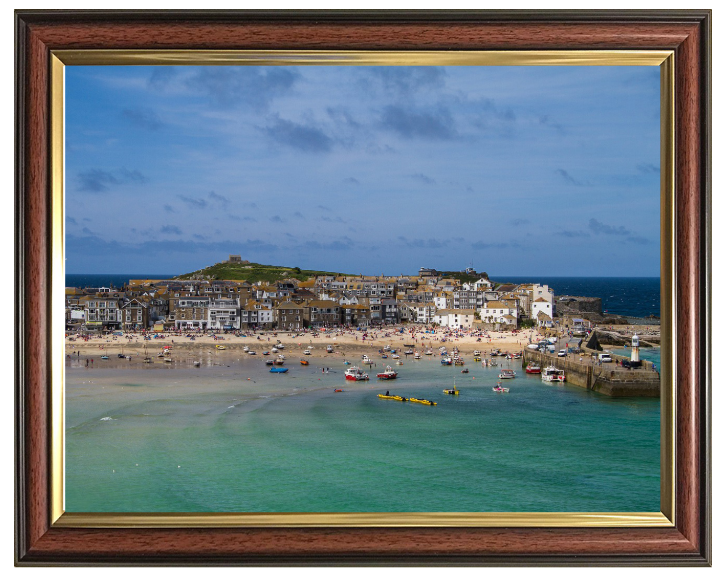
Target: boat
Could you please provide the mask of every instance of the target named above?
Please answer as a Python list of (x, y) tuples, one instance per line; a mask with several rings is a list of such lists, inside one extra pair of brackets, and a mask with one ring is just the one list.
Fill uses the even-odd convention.
[(265, 361), (266, 365), (268, 365), (272, 366), (274, 364), (274, 360), (270, 359), (268, 359)]
[(399, 359), (396, 363), (396, 365), (403, 365), (403, 362), (400, 360)]
[(333, 353), (334, 351), (333, 347), (330, 345), (329, 344), (326, 348), (326, 351), (329, 353)]
[(414, 355), (414, 359), (418, 360), (421, 359), (421, 355), (420, 354), (416, 352)]
[(540, 366), (540, 365), (532, 363), (528, 364), (525, 371), (529, 374), (541, 374), (542, 370)]
[(538, 349), (539, 346), (536, 344), (528, 344), (527, 347), (529, 349), (535, 350)]
[(509, 369), (502, 369), (499, 375), (499, 378), (504, 379), (511, 379), (516, 377), (516, 373), (513, 370)]
[(473, 359), (475, 362), (483, 362), (484, 360), (480, 357), (475, 356)]
[(448, 366), (452, 365), (453, 362), (451, 358), (447, 357), (442, 357), (441, 360), (441, 365)]
[(281, 367), (283, 368), (276, 367), (272, 367), (270, 370), (271, 373), (286, 373), (288, 370), (288, 368)]
[(102, 357), (101, 355), (101, 359), (106, 360), (110, 359), (109, 358), (107, 355), (103, 355)]
[(391, 357), (394, 359), (399, 359), (400, 357), (400, 356), (396, 354), (392, 354)]
[(454, 364), (457, 366), (463, 366), (464, 364), (464, 360), (461, 358), (457, 358), (454, 360)]
[(461, 373), (469, 373), (469, 369), (466, 368), (462, 370)]
[(121, 353), (120, 353), (116, 356), (119, 358), (125, 358), (125, 355)]
[(387, 354), (382, 354), (381, 357), (382, 359), (386, 359), (388, 358)]
[(565, 380), (564, 370), (560, 370), (552, 366), (548, 366), (542, 371), (541, 380), (548, 382), (564, 382)]
[(512, 354), (512, 359), (520, 359), (522, 358), (522, 354), (518, 352)]
[(223, 345), (216, 345), (216, 349), (219, 350), (224, 350), (227, 348)]
[(502, 387), (500, 384), (498, 384), (492, 388), (496, 392), (501, 393), (505, 393), (509, 392), (509, 388)]
[(301, 359), (300, 364), (305, 366), (309, 365), (309, 361), (306, 360), (302, 360)]
[(310, 350), (306, 350), (302, 353), (305, 355), (311, 355), (311, 354)]
[(244, 346), (243, 349), (243, 351), (247, 353), (250, 350), (248, 346)]
[(389, 366), (387, 366), (385, 371), (377, 374), (377, 378), (385, 380), (396, 379), (397, 377), (397, 372), (396, 372)]
[(424, 353), (426, 355), (432, 355), (433, 353), (431, 349), (427, 349)]
[(277, 347), (273, 347), (271, 350), (272, 353), (276, 353), (280, 351), (279, 350)]
[(362, 363), (365, 364), (371, 364), (373, 363), (371, 359), (367, 355), (363, 355), (362, 358)]
[(482, 353), (478, 350), (474, 350), (473, 352), (473, 356), (476, 357), (480, 357)]
[(418, 403), (431, 406), (436, 406), (437, 404), (438, 403), (425, 399), (410, 398), (409, 401), (411, 402)]
[(284, 359), (280, 358), (276, 358), (273, 362), (275, 365), (280, 366), (284, 364)]
[(149, 357), (145, 357), (143, 361), (146, 363), (151, 363), (153, 362), (152, 358)]
[(266, 356), (270, 354), (270, 352), (268, 351), (264, 351), (262, 354)]
[(248, 353), (248, 355), (256, 355), (256, 352), (251, 350)]
[(405, 355), (410, 355), (414, 353), (414, 351), (412, 350), (406, 350), (404, 351)]
[(165, 356), (164, 361), (168, 363), (172, 362), (172, 359), (170, 357), (166, 357)]
[(277, 348), (281, 350), (285, 348), (285, 347), (282, 343), (278, 343), (276, 346)]
[(453, 385), (453, 389), (445, 389), (444, 388), (443, 393), (450, 395), (459, 395), (459, 390), (454, 386)]
[(395, 395), (377, 394), (378, 398), (385, 399), (400, 401), (404, 402), (408, 400), (406, 397), (398, 396), (399, 395)]
[(285, 358), (286, 357), (282, 354), (280, 354), (276, 357), (279, 359), (284, 360)]
[(345, 391), (342, 389), (334, 389), (335, 394), (336, 393)]
[(350, 361), (347, 360), (342, 363), (345, 365), (349, 365), (351, 364)]
[(193, 365), (196, 367), (200, 367), (201, 364), (200, 361), (196, 360), (193, 363)]
[(360, 381), (369, 380), (369, 375), (359, 368), (357, 367), (349, 367), (345, 372), (345, 378), (348, 380)]

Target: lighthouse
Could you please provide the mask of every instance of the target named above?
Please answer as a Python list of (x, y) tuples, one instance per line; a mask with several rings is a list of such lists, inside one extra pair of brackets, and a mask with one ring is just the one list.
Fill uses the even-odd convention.
[(640, 366), (639, 349), (639, 338), (636, 333), (632, 338), (631, 349), (631, 365), (634, 367)]

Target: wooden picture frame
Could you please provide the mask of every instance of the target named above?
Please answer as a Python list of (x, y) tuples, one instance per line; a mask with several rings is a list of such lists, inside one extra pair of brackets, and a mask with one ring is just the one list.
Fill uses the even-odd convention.
[[(16, 563), (20, 565), (63, 564), (205, 564), (510, 565), (575, 564), (708, 565), (710, 560), (709, 408), (710, 188), (709, 135), (710, 11), (532, 12), (327, 12), (17, 11), (16, 18), (16, 310)], [(673, 249), (676, 341), (675, 421), (675, 495), (674, 526), (621, 528), (441, 527), (154, 527), (58, 527), (50, 496), (53, 470), (49, 421), (55, 399), (51, 392), (51, 340), (52, 278), (53, 208), (51, 147), (54, 121), (58, 120), (49, 100), (53, 50), (109, 50), (400, 50), (469, 51), (506, 50), (672, 50), (675, 70), (675, 245)]]

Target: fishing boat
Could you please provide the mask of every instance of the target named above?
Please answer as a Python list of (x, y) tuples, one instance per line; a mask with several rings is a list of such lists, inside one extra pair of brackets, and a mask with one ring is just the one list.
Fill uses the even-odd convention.
[(520, 359), (522, 358), (522, 354), (518, 352), (512, 354), (512, 359)]
[(276, 346), (277, 348), (281, 350), (285, 348), (285, 347), (282, 343), (278, 343)]
[(284, 373), (288, 372), (288, 368), (280, 367), (272, 367), (270, 370), (271, 373)]
[(540, 366), (540, 365), (533, 363), (527, 365), (526, 370), (525, 370), (527, 374), (541, 374), (542, 370)]
[(272, 353), (276, 353), (280, 351), (279, 350), (277, 347), (273, 347), (271, 350)]
[(396, 379), (397, 377), (397, 372), (393, 370), (390, 366), (387, 366), (384, 372), (379, 373), (377, 374), (377, 378), (384, 380)]
[(247, 353), (250, 350), (248, 346), (244, 346), (243, 349), (243, 351)]
[(302, 360), (301, 359), (300, 364), (305, 366), (309, 365), (309, 361), (306, 360)]
[(371, 359), (370, 359), (368, 355), (363, 355), (361, 360), (363, 364), (371, 364), (373, 363)]
[(462, 370), (461, 373), (469, 373), (469, 369), (466, 368)]
[(274, 360), (270, 359), (268, 359), (265, 361), (266, 365), (272, 366), (274, 364)]
[(310, 350), (306, 350), (302, 353), (305, 355), (311, 355), (311, 351)]
[(349, 367), (345, 372), (345, 377), (347, 380), (360, 381), (369, 380), (369, 375), (359, 368), (357, 367)]
[(516, 377), (516, 373), (513, 370), (509, 369), (502, 369), (499, 375), (499, 378), (504, 379), (511, 379)]
[(476, 357), (480, 357), (481, 355), (481, 351), (477, 350), (474, 350), (473, 352), (473, 356)]
[(165, 358), (164, 356), (164, 361), (168, 363), (171, 363), (172, 362), (172, 358), (166, 356)]
[(409, 401), (411, 402), (423, 404), (423, 405), (436, 406), (437, 404), (436, 402), (425, 399), (410, 398)]
[(201, 364), (199, 360), (195, 360), (194, 362), (193, 360), (193, 365), (196, 367), (200, 367)]
[(420, 354), (416, 352), (414, 355), (414, 359), (418, 360), (421, 359), (421, 355)]
[(334, 389), (335, 394), (336, 393), (345, 391), (342, 389)]
[(462, 366), (464, 365), (464, 361), (463, 359), (458, 357), (459, 358), (455, 358), (454, 363), (457, 366)]
[(460, 392), (456, 387), (455, 384), (452, 389), (445, 389), (444, 388), (443, 393), (450, 395), (459, 395), (459, 391)]
[(433, 353), (431, 349), (426, 349), (428, 350), (425, 350), (424, 354), (427, 355), (432, 355)]
[(256, 352), (251, 350), (248, 353), (248, 355), (256, 355)]
[(509, 392), (509, 388), (502, 387), (499, 383), (497, 385), (493, 387), (493, 390), (498, 393), (505, 393)]
[(396, 354), (392, 354), (391, 357), (394, 359), (399, 359), (400, 357), (400, 356)]
[(564, 382), (565, 380), (564, 370), (560, 370), (552, 366), (548, 366), (542, 371), (541, 380), (548, 382)]
[(262, 354), (265, 356), (269, 355), (271, 353), (268, 351), (264, 351)]
[(406, 397), (398, 396), (399, 395), (395, 395), (377, 394), (378, 398), (385, 399), (400, 401), (404, 402), (408, 400)]
[(441, 365), (448, 366), (452, 365), (453, 362), (451, 358), (447, 357), (442, 357), (440, 363), (441, 361)]
[(275, 365), (280, 366), (284, 364), (284, 359), (280, 358), (276, 358), (273, 362)]
[(227, 348), (223, 345), (217, 345), (215, 346), (217, 350), (224, 350)]

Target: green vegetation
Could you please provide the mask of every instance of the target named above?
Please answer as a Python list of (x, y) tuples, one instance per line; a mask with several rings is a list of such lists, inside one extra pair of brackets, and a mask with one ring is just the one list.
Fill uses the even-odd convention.
[(481, 278), (488, 278), (487, 272), (482, 272), (478, 274), (469, 274), (463, 271), (439, 271), (438, 273), (442, 278), (456, 279), (463, 283), (473, 283), (477, 281)]
[(311, 270), (302, 270), (298, 267), (288, 267), (268, 265), (248, 262), (238, 263), (222, 262), (197, 271), (177, 276), (176, 278), (184, 280), (191, 279), (228, 280), (246, 281), (250, 283), (254, 283), (259, 281), (271, 283), (292, 278), (303, 281), (315, 276), (324, 275), (343, 275), (342, 273)]

